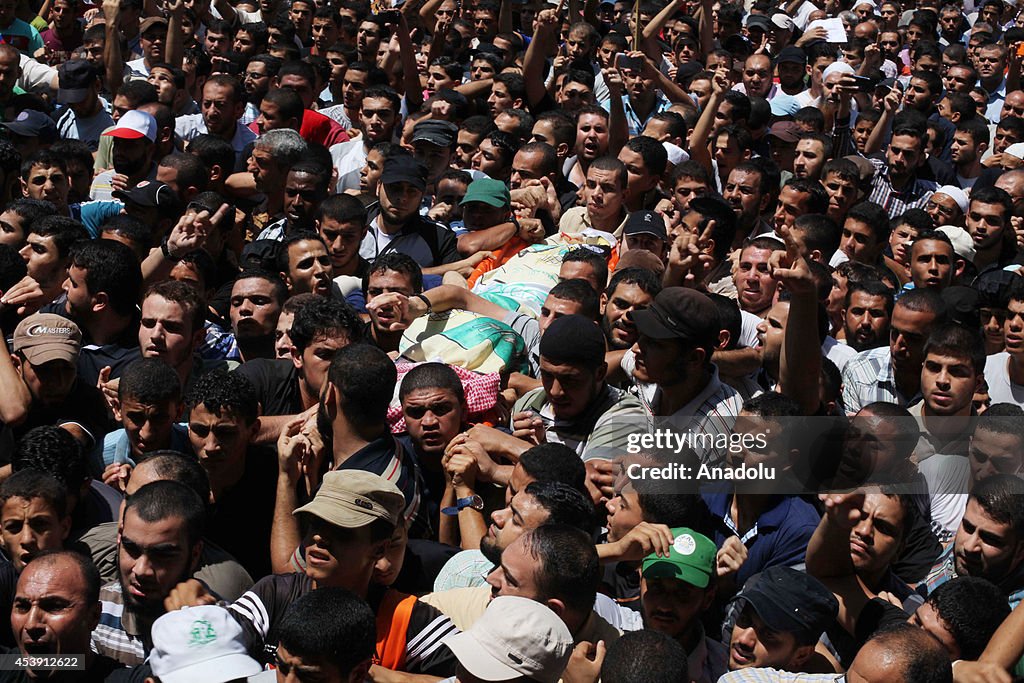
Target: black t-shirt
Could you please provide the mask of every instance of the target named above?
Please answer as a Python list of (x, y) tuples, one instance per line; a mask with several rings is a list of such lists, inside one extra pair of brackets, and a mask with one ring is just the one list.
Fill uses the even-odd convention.
[(268, 416), (293, 415), (304, 411), (299, 388), (297, 371), (290, 359), (254, 359), (242, 364), (236, 371), (250, 381), (255, 388), (261, 407), (261, 414)]
[[(120, 377), (127, 365), (142, 356), (138, 344), (139, 317), (137, 313), (128, 325), (113, 342), (99, 346), (89, 339), (84, 328), (78, 323), (83, 333), (83, 340), (78, 362), (78, 379), (89, 386), (96, 386), (101, 370), (105, 367), (111, 367), (110, 379), (115, 379)], [(39, 309), (41, 313), (52, 313), (74, 320), (73, 316), (67, 310), (66, 297), (63, 295), (52, 303)]]
[(15, 451), (17, 441), (30, 430), (39, 426), (57, 426), (68, 423), (78, 424), (93, 437), (94, 444), (102, 442), (103, 438), (113, 425), (108, 417), (105, 401), (99, 389), (94, 384), (87, 384), (80, 376), (65, 400), (60, 404), (49, 406), (36, 401), (31, 407), (27, 417), (21, 424), (14, 426), (3, 424), (0, 430), (0, 464), (9, 464)]
[(206, 537), (218, 544), (235, 558), (254, 577), (266, 576), (272, 573), (269, 542), (271, 532), (278, 471), (278, 465), (275, 450), (268, 448), (250, 448), (247, 454), (245, 468), (242, 478), (232, 487), (223, 493), (212, 509), (206, 528)]
[[(260, 580), (238, 600), (229, 606), (229, 611), (242, 628), (249, 655), (265, 664), (273, 662), (279, 638), (277, 630), (287, 609), (295, 600), (313, 590), (311, 579), (304, 574), (294, 573), (268, 576)], [(453, 675), (456, 662), (453, 653), (440, 642), (449, 635), (457, 633), (458, 629), (450, 619), (435, 608), (420, 601), (415, 602), (406, 632), (406, 665), (403, 670), (408, 673), (445, 677)], [(371, 584), (367, 602), (376, 615), (388, 589)]]

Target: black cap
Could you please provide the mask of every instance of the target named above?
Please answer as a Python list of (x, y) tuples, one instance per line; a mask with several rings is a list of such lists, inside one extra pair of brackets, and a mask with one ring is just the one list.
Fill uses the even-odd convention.
[(41, 143), (46, 144), (52, 143), (59, 137), (55, 122), (45, 113), (33, 110), (23, 110), (13, 121), (0, 123), (2, 127), (6, 128), (12, 134), (24, 137), (37, 137)]
[(705, 70), (700, 62), (694, 61), (689, 62), (685, 62), (678, 67), (676, 77), (677, 81), (683, 84), (687, 84), (698, 74)]
[(723, 48), (734, 55), (742, 55), (749, 56), (753, 51), (753, 45), (749, 39), (739, 34), (735, 34), (725, 39), (723, 43)]
[(593, 368), (604, 362), (606, 349), (604, 334), (601, 329), (594, 321), (579, 314), (560, 316), (548, 326), (541, 338), (539, 349), (540, 356), (553, 363), (580, 364)]
[(664, 220), (661, 215), (649, 210), (644, 210), (631, 213), (627, 216), (623, 231), (623, 235), (650, 234), (658, 237), (664, 241), (667, 241), (667, 234)]
[(484, 43), (482, 42), (478, 44), (476, 48), (470, 51), (470, 56), (475, 56), (482, 53), (489, 53), (502, 58), (504, 57), (504, 51), (499, 48), (495, 45), (491, 43)]
[(780, 52), (775, 61), (776, 64), (789, 62), (803, 65), (807, 65), (807, 56), (803, 49), (795, 46), (785, 46)]
[(411, 142), (424, 141), (437, 146), (451, 148), (457, 139), (458, 127), (449, 121), (429, 119), (418, 122), (414, 127)]
[(747, 29), (755, 28), (759, 29), (766, 33), (770, 31), (773, 26), (769, 18), (765, 15), (751, 14), (748, 18), (746, 23)]
[(735, 236), (737, 219), (735, 211), (724, 199), (717, 195), (707, 195), (695, 198), (689, 202), (689, 209), (707, 218), (715, 221), (722, 234)]
[(709, 297), (691, 288), (679, 287), (669, 287), (662, 290), (655, 298), (653, 304), (646, 309), (629, 313), (630, 319), (635, 325), (640, 334), (653, 339), (673, 339), (677, 338), (700, 342), (712, 339), (719, 330), (717, 307)]
[(983, 298), (979, 290), (966, 286), (950, 286), (941, 291), (941, 297), (946, 305), (947, 317), (950, 322), (973, 328), (979, 328), (981, 323), (980, 314)]
[(281, 241), (264, 239), (265, 240), (255, 240), (246, 245), (241, 252), (240, 263), (241, 270), (250, 270), (250, 269), (275, 271), (278, 254), (282, 245)]
[(748, 580), (737, 599), (746, 601), (770, 628), (779, 632), (820, 635), (838, 615), (838, 602), (832, 593), (817, 579), (804, 572), (785, 566), (772, 566)]
[(61, 64), (58, 68), (58, 83), (57, 102), (64, 104), (73, 104), (81, 102), (87, 97), (89, 88), (96, 83), (97, 73), (92, 63), (83, 59), (72, 59)]
[(428, 171), (425, 165), (407, 153), (387, 157), (384, 161), (381, 178), (381, 182), (385, 185), (402, 182), (408, 182), (421, 191), (425, 190)]
[(171, 187), (161, 182), (144, 180), (140, 182), (134, 187), (123, 190), (116, 190), (111, 193), (114, 198), (146, 207), (157, 207), (163, 212), (173, 213), (177, 212), (179, 203), (177, 197)]

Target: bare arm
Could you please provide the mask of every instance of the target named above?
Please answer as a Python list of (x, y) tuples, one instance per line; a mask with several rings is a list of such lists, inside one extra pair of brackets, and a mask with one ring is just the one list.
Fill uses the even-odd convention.
[(12, 357), (8, 349), (4, 335), (0, 332), (0, 386), (4, 386), (4, 390), (0, 392), (0, 418), (6, 425), (17, 425), (25, 420), (30, 409), (32, 400), (28, 387), (25, 383), (15, 367)]
[(533, 107), (540, 103), (546, 94), (546, 90), (544, 82), (546, 59), (553, 51), (555, 39), (560, 22), (558, 15), (554, 10), (546, 9), (539, 13), (537, 30), (525, 53), (523, 70), (528, 106)]
[(292, 572), (291, 561), (292, 554), (301, 542), (301, 534), (298, 521), (293, 513), (298, 505), (296, 491), (302, 472), (302, 460), (310, 444), (300, 432), (305, 419), (301, 417), (291, 416), (279, 433), (277, 444), (279, 468), (270, 542), (272, 568), (275, 573)]
[(991, 638), (979, 660), (983, 662), (992, 662), (1008, 670), (1016, 664), (1024, 654), (1024, 603), (1020, 603), (1011, 613), (998, 628)]
[(902, 101), (902, 94), (898, 88), (893, 88), (887, 96), (885, 97), (883, 111), (879, 120), (871, 132), (865, 148), (865, 154), (871, 154), (881, 149), (890, 129), (895, 115)]
[(184, 43), (182, 29), (182, 17), (184, 6), (183, 0), (170, 0), (167, 6), (170, 11), (167, 33), (165, 53), (166, 62), (173, 67), (181, 69), (184, 53)]
[(818, 333), (817, 317), (819, 304), (816, 295), (816, 286), (806, 258), (799, 254), (799, 248), (786, 228), (782, 232), (787, 244), (787, 253), (775, 252), (773, 256), (773, 277), (783, 283), (791, 295), (790, 313), (785, 328), (780, 363), (779, 391), (797, 401), (808, 416), (816, 413), (820, 404), (819, 391), (822, 359)]
[(118, 27), (120, 12), (120, 0), (103, 0), (102, 8), (105, 22), (105, 39), (103, 53), (103, 57), (106, 70), (106, 86), (111, 93), (119, 91), (123, 81), (124, 62), (121, 52), (121, 40)]
[(486, 78), (475, 81), (471, 81), (455, 88), (455, 90), (468, 98), (477, 97), (489, 92), (494, 80), (490, 78)]
[[(229, 0), (213, 0), (213, 5), (224, 20), (233, 25), (236, 25), (238, 21), (238, 16)], [(264, 17), (264, 21), (269, 21), (269, 18)]]
[(609, 93), (609, 155), (617, 155), (629, 139), (629, 131), (622, 99), (623, 81), (621, 73), (614, 67), (602, 70)]
[(421, 86), (418, 69), (416, 62), (415, 53), (410, 36), (410, 30), (405, 18), (404, 14), (400, 14), (400, 21), (396, 30), (398, 39), (399, 53), (403, 75), (403, 85), (408, 108), (409, 111), (416, 111), (423, 105), (423, 90)]
[(761, 364), (761, 355), (757, 349), (744, 347), (730, 350), (714, 350), (712, 360), (717, 366), (722, 375), (730, 377), (743, 377), (757, 371)]
[(468, 256), (483, 251), (496, 250), (517, 234), (518, 228), (514, 223), (508, 222), (484, 229), (471, 231), (463, 234), (457, 238), (459, 255)]
[(701, 0), (699, 23), (699, 32), (701, 48), (704, 55), (709, 55), (714, 49), (715, 38), (713, 33), (712, 12), (713, 3), (712, 0)]
[(720, 68), (714, 75), (712, 80), (713, 90), (705, 109), (698, 120), (690, 137), (689, 145), (691, 159), (701, 164), (709, 174), (713, 172), (712, 158), (708, 146), (711, 133), (714, 126), (715, 116), (730, 82), (725, 68)]

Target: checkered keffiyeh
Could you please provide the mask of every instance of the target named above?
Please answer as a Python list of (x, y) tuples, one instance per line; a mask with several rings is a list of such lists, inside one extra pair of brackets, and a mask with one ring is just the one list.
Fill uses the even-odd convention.
[[(496, 405), (497, 397), (500, 387), (500, 375), (496, 373), (482, 374), (456, 366), (449, 365), (456, 373), (460, 379), (463, 386), (468, 407), (469, 413), (467, 417), (470, 422), (477, 422), (478, 418), (492, 409)], [(393, 433), (400, 433), (406, 431), (406, 426), (398, 397), (403, 376), (421, 363), (400, 362), (396, 364), (398, 377), (393, 398), (388, 410), (388, 420)]]

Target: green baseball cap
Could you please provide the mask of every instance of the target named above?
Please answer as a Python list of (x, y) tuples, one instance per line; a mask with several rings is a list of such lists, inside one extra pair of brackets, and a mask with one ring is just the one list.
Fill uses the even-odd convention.
[(671, 528), (674, 541), (667, 557), (661, 557), (656, 554), (648, 555), (642, 562), (642, 575), (645, 579), (668, 578), (679, 579), (699, 588), (707, 588), (714, 571), (717, 548), (712, 540), (688, 528)]
[(488, 178), (478, 178), (470, 183), (460, 205), (464, 205), (471, 202), (481, 202), (496, 208), (505, 208), (510, 206), (510, 193), (505, 184), (501, 181)]

